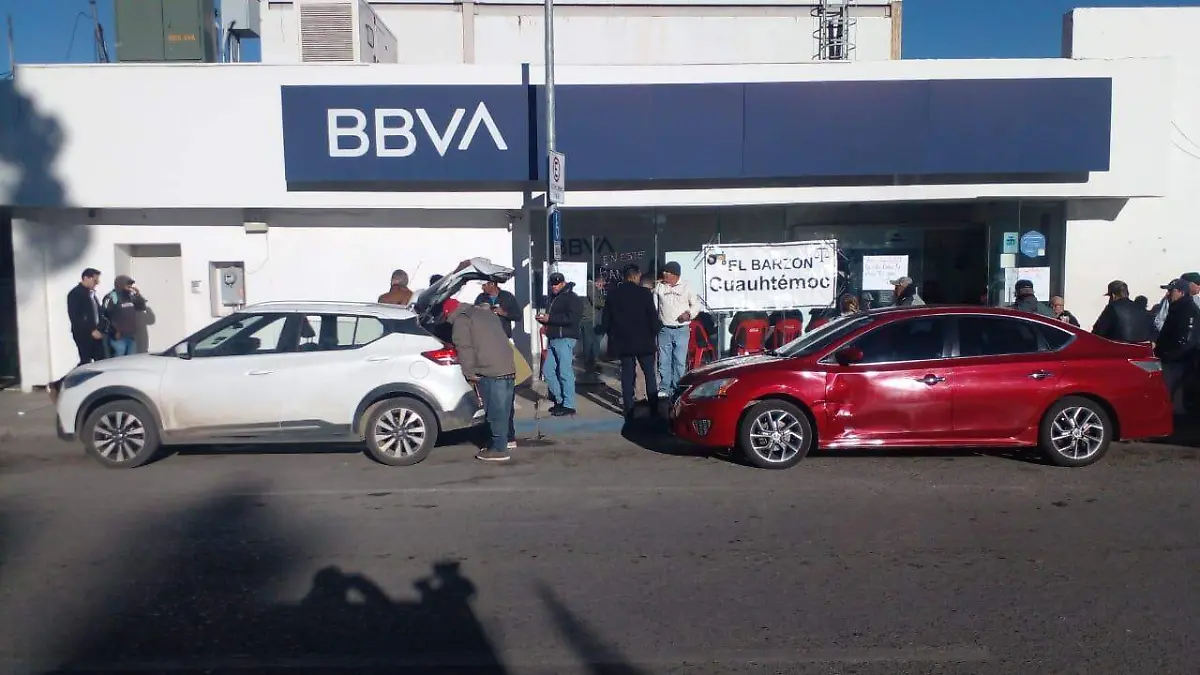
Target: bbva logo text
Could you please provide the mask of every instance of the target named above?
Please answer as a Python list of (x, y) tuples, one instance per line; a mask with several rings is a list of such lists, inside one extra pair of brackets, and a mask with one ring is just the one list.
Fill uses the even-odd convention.
[[(467, 114), (466, 108), (456, 108), (443, 130), (439, 129), (425, 109), (382, 108), (373, 110), (373, 126), (369, 133), (367, 115), (363, 111), (352, 108), (333, 108), (327, 110), (327, 130), (329, 157), (362, 157), (374, 148), (374, 154), (379, 157), (408, 157), (417, 150), (418, 140), (415, 124), (418, 120), (424, 135), (442, 157), (449, 151)], [(457, 142), (457, 151), (468, 151), (481, 126), (485, 129), (497, 150), (508, 151), (508, 145), (485, 103), (479, 102)]]

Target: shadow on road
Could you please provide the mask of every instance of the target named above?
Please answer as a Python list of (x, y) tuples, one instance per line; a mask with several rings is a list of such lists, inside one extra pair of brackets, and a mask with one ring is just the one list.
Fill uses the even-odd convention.
[(643, 675), (644, 671), (635, 668), (613, 648), (603, 643), (589, 626), (569, 609), (552, 589), (542, 583), (537, 586), (538, 596), (549, 612), (556, 627), (571, 649), (592, 675)]

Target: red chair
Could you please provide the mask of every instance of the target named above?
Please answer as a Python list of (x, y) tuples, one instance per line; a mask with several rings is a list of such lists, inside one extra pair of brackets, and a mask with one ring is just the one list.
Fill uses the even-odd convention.
[(772, 336), (772, 347), (778, 348), (799, 337), (803, 331), (803, 325), (800, 320), (788, 318), (779, 320), (774, 324)]
[(690, 324), (690, 338), (688, 352), (688, 370), (693, 369), (716, 359), (716, 351), (704, 326), (699, 320), (693, 320)]
[(768, 329), (768, 322), (764, 319), (748, 319), (740, 323), (733, 336), (733, 343), (735, 347), (735, 354), (740, 356), (762, 352), (764, 347), (764, 339)]

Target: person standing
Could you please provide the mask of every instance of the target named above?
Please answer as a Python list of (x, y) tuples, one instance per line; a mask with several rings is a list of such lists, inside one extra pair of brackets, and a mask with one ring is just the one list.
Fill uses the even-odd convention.
[(583, 310), (581, 324), (581, 334), (582, 356), (585, 370), (589, 373), (597, 372), (598, 367), (600, 347), (600, 341), (598, 328), (601, 324), (596, 320), (602, 316), (603, 308), (603, 284), (589, 277), (588, 281), (587, 296), (582, 298), (583, 304)]
[(515, 325), (520, 318), (520, 307), (514, 295), (503, 289), (494, 281), (485, 281), (482, 286), (482, 291), (475, 300), (475, 305), (486, 305), (500, 320), (506, 334), (511, 341)]
[(1054, 319), (1054, 313), (1049, 306), (1039, 300), (1036, 296), (1033, 281), (1026, 279), (1020, 279), (1015, 283), (1014, 288), (1015, 301), (1009, 308), (1041, 315)]
[[(78, 366), (104, 359), (106, 355), (104, 340), (106, 323), (101, 305), (96, 296), (95, 290), (100, 280), (101, 272), (93, 268), (87, 268), (82, 271), (80, 282), (67, 293), (67, 311), (71, 335), (77, 349), (79, 359)], [(47, 384), (47, 390), (52, 400), (56, 400), (61, 387), (62, 378)]]
[(1130, 343), (1146, 342), (1150, 340), (1145, 311), (1139, 308), (1129, 297), (1129, 290), (1126, 282), (1115, 280), (1108, 284), (1106, 295), (1110, 300), (1098, 318), (1092, 329), (1093, 334), (1112, 340)]
[(698, 296), (687, 283), (681, 280), (681, 265), (671, 260), (662, 267), (662, 281), (655, 286), (654, 294), (660, 326), (658, 341), (658, 375), (659, 397), (668, 398), (674, 394), (686, 369), (688, 344), (690, 339), (690, 323), (704, 308)]
[(1196, 355), (1196, 324), (1200, 316), (1200, 310), (1191, 298), (1187, 280), (1181, 279), (1173, 280), (1164, 286), (1167, 291), (1170, 302), (1168, 311), (1154, 347), (1155, 356), (1162, 362), (1164, 380), (1171, 398), (1173, 410), (1176, 415), (1186, 414), (1184, 399), (1184, 385)]
[(112, 357), (118, 357), (135, 353), (136, 343), (135, 337), (137, 330), (138, 314), (146, 310), (146, 301), (137, 288), (133, 279), (126, 275), (118, 275), (114, 281), (114, 289), (104, 297), (102, 305), (108, 328), (107, 338)]
[(478, 460), (500, 462), (510, 460), (509, 447), (513, 432), (513, 403), (516, 371), (513, 349), (506, 336), (500, 319), (489, 307), (461, 304), (447, 317), (452, 326), (453, 343), (457, 351), (460, 365), (465, 378), (475, 386), (484, 408), (489, 430), (489, 443), (476, 456)]
[(574, 351), (580, 336), (580, 325), (583, 309), (583, 301), (573, 290), (574, 284), (568, 283), (562, 273), (554, 272), (549, 275), (551, 298), (547, 310), (537, 316), (537, 321), (545, 327), (548, 345), (544, 376), (552, 399), (555, 404), (550, 410), (553, 416), (567, 416), (576, 414), (575, 395)]
[[(1055, 318), (1076, 327), (1080, 327), (1078, 320), (1072, 313), (1065, 309), (1065, 302), (1063, 296), (1052, 296), (1050, 300), (1050, 306)], [(1129, 290), (1126, 287), (1126, 298)], [(1112, 284), (1110, 284), (1110, 294), (1112, 289)]]
[(407, 306), (411, 304), (413, 297), (413, 291), (408, 287), (409, 283), (409, 278), (407, 273), (402, 269), (395, 269), (391, 276), (389, 291), (379, 296), (377, 302), (381, 304), (389, 304), (394, 305)]
[(623, 270), (623, 281), (608, 292), (602, 316), (602, 325), (607, 333), (609, 355), (620, 359), (622, 387), (623, 409), (627, 419), (632, 419), (636, 389), (636, 372), (639, 367), (647, 384), (645, 388), (652, 416), (658, 414), (657, 388), (654, 384), (654, 354), (656, 350), (656, 336), (659, 330), (659, 316), (655, 308), (653, 292), (640, 285), (641, 271), (637, 264), (629, 264)]
[(922, 306), (926, 304), (918, 294), (912, 278), (907, 276), (904, 276), (890, 281), (893, 286), (894, 298), (894, 306)]

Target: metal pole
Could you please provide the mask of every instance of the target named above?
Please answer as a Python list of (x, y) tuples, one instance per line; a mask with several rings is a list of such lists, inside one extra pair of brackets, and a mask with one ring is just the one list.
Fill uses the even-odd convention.
[(10, 66), (9, 71), (11, 77), (15, 80), (15, 67), (16, 63), (15, 59), (14, 36), (14, 26), (11, 14), (7, 14), (7, 21), (8, 49), (9, 62)]
[(96, 63), (104, 62), (104, 52), (102, 42), (102, 34), (97, 11), (96, 0), (89, 0), (89, 3), (94, 26), (93, 32), (94, 50), (94, 59)]
[(547, 209), (546, 232), (548, 268), (553, 272), (557, 272), (561, 254), (561, 243), (553, 235), (553, 223), (557, 215), (557, 206), (549, 201), (550, 168), (549, 163), (549, 153), (556, 149), (554, 72), (554, 25), (553, 0), (544, 0), (544, 43), (545, 100), (546, 148), (547, 154), (543, 157), (544, 167), (546, 171), (546, 203)]

